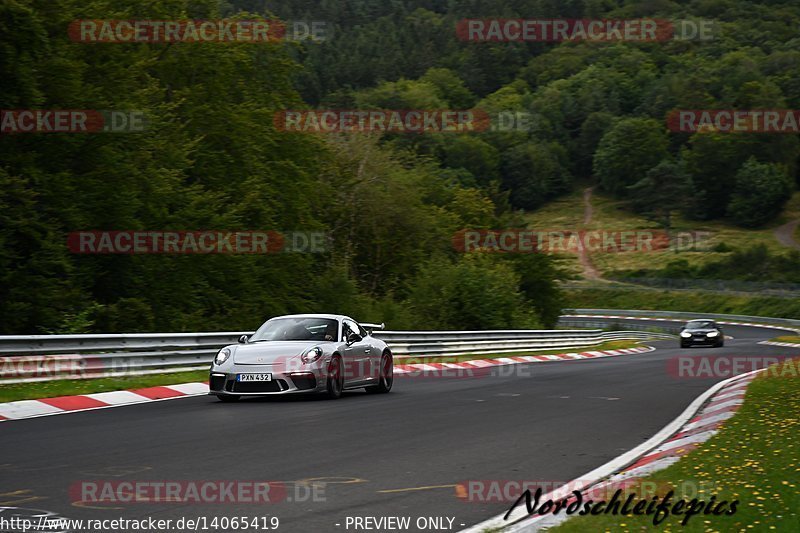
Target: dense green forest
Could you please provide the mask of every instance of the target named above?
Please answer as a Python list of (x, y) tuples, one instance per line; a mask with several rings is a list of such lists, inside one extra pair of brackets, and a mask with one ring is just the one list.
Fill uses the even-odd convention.
[[(473, 329), (551, 326), (565, 300), (557, 282), (568, 277), (556, 258), (546, 255), (458, 254), (450, 239), (461, 228), (520, 227), (522, 211), (535, 209), (582, 183), (595, 183), (636, 211), (660, 218), (674, 210), (697, 220), (717, 219), (746, 228), (768, 225), (797, 187), (800, 139), (790, 134), (669, 133), (664, 119), (675, 109), (799, 109), (800, 101), (800, 5), (795, 1), (699, 0), (695, 1), (549, 0), (388, 0), (3, 0), (0, 9), (0, 109), (136, 109), (147, 116), (147, 130), (137, 133), (67, 134), (0, 134), (0, 334), (253, 329), (270, 315), (294, 312), (342, 312), (364, 321), (384, 321), (392, 328), (444, 328)], [(325, 231), (332, 238), (325, 253), (284, 253), (269, 255), (77, 255), (67, 248), (67, 234), (82, 230), (203, 230)], [(326, 22), (326, 41), (255, 44), (167, 43), (87, 44), (70, 41), (66, 28), (75, 19), (209, 19), (252, 16)], [(711, 41), (516, 43), (463, 42), (455, 37), (456, 22), (468, 17), (714, 19), (721, 30)], [(310, 135), (277, 131), (272, 119), (281, 109), (476, 109), (528, 112), (533, 119), (529, 131), (468, 133)]]

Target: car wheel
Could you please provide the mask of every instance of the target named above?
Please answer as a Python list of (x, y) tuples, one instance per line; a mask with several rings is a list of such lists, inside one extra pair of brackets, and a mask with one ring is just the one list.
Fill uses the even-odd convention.
[(680, 345), (681, 348), (688, 348), (690, 345), (686, 343), (681, 342)]
[(218, 395), (217, 397), (219, 401), (228, 403), (231, 402), (235, 402), (239, 400), (241, 396), (235, 395)]
[(389, 393), (393, 385), (393, 360), (391, 354), (387, 352), (382, 355), (380, 366), (380, 373), (378, 385), (366, 387), (366, 391), (370, 393)]
[(335, 357), (330, 360), (328, 370), (328, 374), (326, 386), (326, 392), (329, 398), (334, 399), (340, 398), (342, 394), (344, 383), (344, 379), (341, 370), (341, 360), (339, 357)]
[(720, 340), (716, 345), (716, 347), (724, 347), (724, 340)]

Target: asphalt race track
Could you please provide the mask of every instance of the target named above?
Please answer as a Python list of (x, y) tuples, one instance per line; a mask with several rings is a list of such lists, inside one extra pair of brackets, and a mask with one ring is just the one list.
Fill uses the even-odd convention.
[[(280, 532), (346, 531), (346, 517), (410, 516), (412, 527), (417, 517), (452, 517), (455, 531), (507, 510), (508, 504), (463, 501), (457, 497), (454, 485), (467, 480), (571, 480), (645, 441), (683, 411), (695, 397), (724, 377), (681, 378), (668, 371), (668, 361), (680, 355), (798, 355), (798, 350), (756, 344), (782, 332), (760, 328), (727, 326), (724, 332), (735, 337), (722, 348), (677, 349), (677, 341), (652, 342), (656, 352), (594, 360), (545, 363), (496, 368), (486, 375), (471, 377), (396, 378), (393, 393), (383, 396), (350, 391), (340, 401), (300, 398), (251, 399), (227, 405), (205, 396), (0, 423), (0, 505), (49, 510), (70, 518), (97, 518), (278, 516)], [(95, 504), (92, 509), (71, 503), (69, 487), (84, 480), (265, 480), (286, 482), (289, 499), (302, 499), (314, 485), (319, 501), (286, 501), (264, 504), (131, 503), (127, 504)]]

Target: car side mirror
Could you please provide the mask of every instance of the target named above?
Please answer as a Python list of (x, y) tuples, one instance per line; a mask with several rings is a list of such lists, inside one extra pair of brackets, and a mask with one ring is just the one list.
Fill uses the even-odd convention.
[(347, 340), (347, 344), (349, 345), (353, 344), (362, 340), (362, 338), (358, 333), (352, 332), (348, 335)]
[(247, 334), (240, 336), (238, 340), (239, 343), (244, 344), (248, 343), (249, 337)]

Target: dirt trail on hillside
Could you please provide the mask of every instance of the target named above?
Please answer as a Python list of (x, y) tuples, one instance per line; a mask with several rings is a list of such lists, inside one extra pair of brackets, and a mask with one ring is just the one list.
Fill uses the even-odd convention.
[(794, 234), (796, 229), (800, 223), (800, 219), (791, 221), (775, 229), (774, 234), (778, 241), (785, 246), (800, 250), (800, 244), (794, 238)]
[[(588, 251), (581, 247), (579, 248), (579, 260), (583, 270), (583, 274), (586, 279), (594, 280), (601, 279), (601, 275), (592, 263)], [(592, 194), (594, 186), (585, 188), (583, 193), (584, 207), (584, 218), (583, 225), (586, 226), (591, 223), (593, 212), (591, 201)]]

